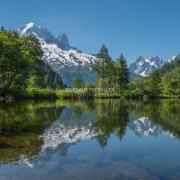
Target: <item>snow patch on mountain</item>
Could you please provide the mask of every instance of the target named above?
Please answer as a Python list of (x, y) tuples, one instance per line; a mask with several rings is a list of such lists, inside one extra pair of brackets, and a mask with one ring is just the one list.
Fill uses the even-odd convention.
[(153, 56), (148, 57), (146, 58), (142, 56), (141, 56), (137, 58), (135, 62), (134, 62), (129, 66), (130, 72), (132, 72), (138, 75), (144, 76), (148, 76), (150, 74), (155, 70), (161, 68), (162, 65), (166, 63), (170, 62), (176, 58), (176, 56), (172, 56), (172, 57), (166, 60), (164, 60), (158, 56), (153, 57)]
[(20, 35), (32, 35), (36, 36), (39, 40), (41, 44), (44, 53), (43, 60), (49, 64), (54, 68), (57, 70), (60, 69), (64, 68), (65, 66), (70, 67), (75, 67), (79, 66), (84, 67), (88, 67), (90, 68), (92, 64), (94, 64), (96, 57), (92, 55), (81, 52), (81, 51), (74, 47), (70, 46), (67, 35), (63, 33), (64, 34), (60, 34), (57, 38), (52, 35), (47, 29), (40, 26), (35, 25), (35, 23), (29, 23), (19, 30)]
[(136, 61), (129, 66), (130, 71), (134, 73), (142, 76), (146, 76), (148, 75), (155, 70), (160, 68), (165, 62), (166, 61), (162, 61), (164, 60), (158, 56), (154, 57), (150, 56), (152, 57), (143, 58), (145, 57), (141, 56), (137, 58)]
[(91, 55), (85, 53), (81, 53), (77, 52), (77, 50), (72, 49), (66, 50), (66, 51), (58, 47), (58, 46), (56, 43), (52, 44), (45, 43), (45, 41), (41, 40), (42, 50), (43, 48), (44, 54), (43, 59), (49, 63), (52, 67), (56, 69), (60, 69), (64, 67), (65, 66), (71, 66), (69, 67), (78, 66), (89, 66), (90, 68), (90, 65), (94, 64), (95, 60), (95, 57)]
[(27, 24), (22, 28), (21, 33), (21, 35), (27, 34), (26, 33), (28, 30), (29, 29), (33, 27), (34, 25), (34, 23), (32, 22)]

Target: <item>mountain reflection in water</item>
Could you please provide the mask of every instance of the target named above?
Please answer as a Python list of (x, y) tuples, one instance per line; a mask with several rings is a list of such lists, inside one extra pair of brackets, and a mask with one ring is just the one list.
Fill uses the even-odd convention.
[[(69, 158), (68, 162), (74, 163), (74, 158), (68, 153), (72, 150), (78, 153), (78, 143), (84, 142), (88, 148), (91, 140), (97, 142), (103, 154), (104, 149), (108, 149), (115, 145), (113, 142), (115, 137), (119, 139), (119, 143), (124, 144), (130, 138), (135, 139), (140, 138), (147, 143), (149, 141), (155, 141), (152, 138), (169, 138), (177, 140), (180, 138), (180, 111), (180, 102), (166, 100), (162, 101), (145, 103), (130, 101), (108, 100), (96, 100), (93, 102), (76, 101), (36, 102), (23, 102), (14, 104), (4, 105), (0, 107), (0, 161), (1, 163), (0, 170), (3, 165), (12, 165), (28, 167), (35, 169), (37, 167), (41, 167), (50, 162), (53, 161), (54, 157), (65, 157)], [(66, 164), (64, 159), (61, 159), (62, 163)], [(128, 141), (129, 145), (135, 142)], [(145, 136), (150, 138), (145, 141)], [(86, 159), (83, 155), (80, 159)], [(94, 149), (98, 149), (96, 145)], [(116, 162), (112, 158), (111, 161)], [(129, 156), (129, 153), (124, 156)]]

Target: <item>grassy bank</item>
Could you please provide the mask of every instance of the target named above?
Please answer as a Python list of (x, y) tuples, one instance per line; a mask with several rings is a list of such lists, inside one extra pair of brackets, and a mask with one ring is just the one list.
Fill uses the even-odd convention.
[(86, 89), (82, 89), (70, 90), (66, 89), (64, 90), (56, 90), (55, 93), (56, 91), (56, 96), (60, 99), (92, 99), (94, 95), (94, 92), (92, 90)]
[(8, 95), (3, 98), (4, 100), (9, 98), (10, 97), (14, 99), (89, 99), (93, 98), (94, 93), (91, 91), (87, 89), (87, 90), (80, 89), (74, 90), (70, 90), (66, 89), (62, 90), (42, 89), (38, 88), (29, 88), (21, 91), (15, 92), (13, 92), (13, 91), (8, 94), (10, 95)]
[(103, 98), (101, 99), (106, 98), (122, 98), (123, 96), (118, 93), (102, 92), (97, 92), (99, 93), (94, 93), (94, 98)]
[[(13, 100), (14, 99), (18, 100), (25, 99), (90, 99), (94, 98), (99, 99), (104, 99), (109, 98), (120, 99), (124, 98), (131, 99), (151, 99), (150, 97), (144, 96), (143, 98), (139, 96), (131, 96), (131, 94), (127, 95), (123, 95), (116, 92), (95, 92), (91, 90), (93, 89), (78, 89), (74, 90), (70, 89), (59, 90), (45, 89), (33, 88), (29, 88), (22, 91), (16, 92), (11, 92), (10, 95), (8, 95), (4, 97), (0, 97), (0, 101), (2, 102), (6, 101), (8, 102)], [(162, 95), (157, 98), (159, 99), (168, 99), (173, 98), (177, 99), (180, 98), (180, 96), (178, 96)]]

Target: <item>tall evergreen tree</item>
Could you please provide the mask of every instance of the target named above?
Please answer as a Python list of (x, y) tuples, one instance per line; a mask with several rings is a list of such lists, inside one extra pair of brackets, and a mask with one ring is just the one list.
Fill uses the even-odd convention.
[(94, 67), (93, 65), (93, 69), (98, 73), (99, 78), (102, 78), (104, 81), (109, 76), (111, 72), (112, 60), (110, 56), (109, 55), (108, 49), (107, 49), (105, 45), (103, 45), (100, 50), (100, 52), (96, 55), (97, 59), (97, 62), (96, 60)]
[(116, 72), (116, 76), (117, 76), (116, 80), (119, 86), (120, 90), (125, 90), (123, 89), (127, 88), (127, 86), (129, 82), (129, 70), (127, 65), (126, 60), (123, 54), (122, 53), (118, 59), (117, 58)]

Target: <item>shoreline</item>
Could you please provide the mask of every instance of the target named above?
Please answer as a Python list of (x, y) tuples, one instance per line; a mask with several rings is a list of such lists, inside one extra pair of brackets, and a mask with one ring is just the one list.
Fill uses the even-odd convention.
[(15, 101), (24, 100), (61, 100), (59, 99), (66, 100), (64, 99), (81, 100), (101, 99), (116, 99), (139, 100), (144, 101), (157, 99), (161, 100), (162, 99), (179, 99), (180, 101), (180, 96), (166, 95), (162, 95), (155, 97), (151, 98), (153, 97), (143, 96), (145, 97), (128, 95), (123, 96), (118, 93), (114, 93), (104, 92), (95, 93), (89, 90), (85, 91), (81, 90), (74, 91), (64, 90), (59, 90), (43, 89), (33, 88), (35, 89), (30, 89), (26, 90), (22, 93), (16, 93), (4, 96), (0, 96), (0, 103), (10, 103)]

